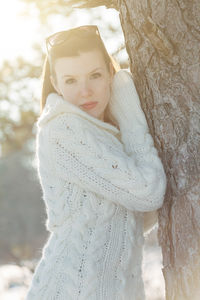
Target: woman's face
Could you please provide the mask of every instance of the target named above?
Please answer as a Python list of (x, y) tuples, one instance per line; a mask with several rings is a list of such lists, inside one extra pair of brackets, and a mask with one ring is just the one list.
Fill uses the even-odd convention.
[[(71, 57), (64, 57), (56, 59), (54, 69), (55, 67), (56, 83), (51, 76), (51, 81), (58, 94), (62, 95), (65, 100), (70, 102), (79, 107), (86, 112), (91, 115), (103, 121), (104, 119), (104, 112), (110, 98), (110, 88), (113, 76), (113, 68), (110, 64), (110, 73), (108, 70), (105, 63), (103, 56), (100, 51), (94, 49), (93, 51), (81, 53), (79, 56)], [(88, 102), (97, 102), (96, 106), (88, 108), (81, 106), (84, 104)]]

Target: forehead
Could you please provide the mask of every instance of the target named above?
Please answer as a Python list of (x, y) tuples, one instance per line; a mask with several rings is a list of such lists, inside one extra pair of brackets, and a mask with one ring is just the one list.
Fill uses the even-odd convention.
[(69, 57), (65, 57), (57, 58), (55, 62), (55, 70), (57, 74), (61, 76), (65, 75), (69, 75), (77, 76), (81, 74), (87, 74), (93, 70), (97, 68), (101, 68), (106, 69), (106, 66), (104, 58), (101, 52), (97, 50), (92, 50), (94, 51), (86, 52), (82, 52), (79, 56)]

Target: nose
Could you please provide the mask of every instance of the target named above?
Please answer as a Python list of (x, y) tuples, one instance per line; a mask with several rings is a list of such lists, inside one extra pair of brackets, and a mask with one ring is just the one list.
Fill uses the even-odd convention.
[(87, 80), (82, 80), (84, 81), (80, 82), (79, 91), (80, 96), (83, 97), (87, 98), (88, 97), (92, 95), (92, 90), (90, 85)]

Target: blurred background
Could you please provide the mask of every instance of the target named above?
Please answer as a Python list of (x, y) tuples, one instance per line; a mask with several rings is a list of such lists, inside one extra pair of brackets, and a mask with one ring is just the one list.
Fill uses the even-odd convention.
[[(107, 9), (102, 6), (97, 8), (81, 9), (67, 5), (68, 1), (58, 0), (47, 1), (43, 0), (7, 0), (0, 2), (0, 133), (0, 300), (21, 300), (25, 299), (26, 292), (31, 280), (34, 269), (41, 256), (43, 246), (49, 235), (45, 228), (46, 214), (36, 169), (35, 156), (35, 139), (36, 129), (35, 124), (40, 112), (39, 102), (41, 90), (41, 73), (45, 55), (45, 37), (55, 32), (86, 24), (97, 24), (108, 51), (120, 64), (122, 68), (129, 69), (128, 55), (125, 48), (124, 39), (118, 12), (113, 9)], [(164, 300), (164, 281), (162, 273), (162, 261), (161, 252), (157, 239), (157, 228), (156, 226), (146, 238), (144, 250), (143, 275), (147, 300)]]

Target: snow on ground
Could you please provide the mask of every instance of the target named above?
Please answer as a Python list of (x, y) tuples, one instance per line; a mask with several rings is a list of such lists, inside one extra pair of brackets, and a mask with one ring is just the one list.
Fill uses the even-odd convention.
[[(30, 284), (32, 276), (32, 271), (31, 273), (30, 268), (25, 265), (33, 266), (32, 262), (26, 262), (23, 266), (11, 265), (0, 265), (0, 300), (24, 300), (28, 287)], [(143, 272), (144, 284), (145, 286), (146, 300), (164, 300), (165, 290), (164, 280), (161, 269), (162, 267), (162, 260), (160, 246), (156, 246), (150, 247), (149, 246), (144, 248)]]
[(31, 278), (32, 274), (30, 270), (26, 267), (9, 264), (10, 265), (4, 265), (0, 266), (0, 299), (3, 300), (24, 300), (26, 294), (27, 288), (30, 283)]
[(155, 246), (151, 247), (146, 247), (144, 248), (143, 269), (143, 276), (145, 288), (146, 298), (146, 300), (164, 300), (165, 298), (165, 285), (164, 278), (162, 272), (162, 259), (161, 248), (158, 246)]

